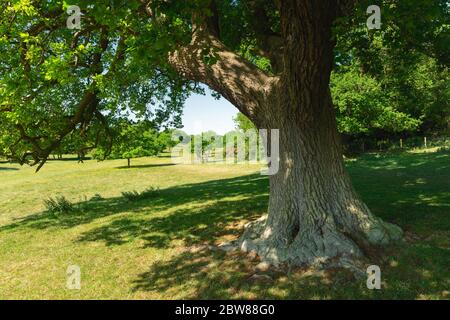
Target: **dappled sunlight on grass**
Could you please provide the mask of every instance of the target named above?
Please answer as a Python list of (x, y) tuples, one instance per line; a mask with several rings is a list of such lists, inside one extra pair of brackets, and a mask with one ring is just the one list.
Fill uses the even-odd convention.
[[(125, 164), (119, 161), (96, 162), (88, 161), (78, 166), (75, 161), (51, 162), (42, 174), (36, 175), (28, 168), (5, 164), (15, 170), (0, 170), (3, 190), (0, 197), (3, 207), (0, 216), (0, 298), (129, 298), (156, 299), (169, 298), (206, 299), (241, 298), (252, 299), (263, 298), (286, 299), (379, 298), (448, 299), (449, 280), (448, 276), (450, 215), (449, 205), (450, 153), (439, 152), (414, 154), (368, 155), (347, 162), (355, 187), (375, 214), (386, 220), (400, 225), (406, 232), (406, 242), (385, 251), (382, 261), (373, 261), (382, 267), (383, 291), (367, 291), (364, 279), (355, 279), (350, 272), (343, 270), (314, 271), (310, 269), (255, 271), (258, 260), (240, 253), (225, 253), (214, 249), (217, 244), (235, 239), (242, 231), (246, 222), (257, 218), (266, 212), (268, 198), (268, 179), (258, 174), (259, 166), (201, 166), (170, 165), (168, 158), (138, 159), (133, 162), (136, 167), (117, 169)], [(76, 211), (58, 215), (43, 211), (42, 199), (61, 193), (74, 203)], [(65, 290), (65, 270), (69, 264), (79, 264), (82, 270), (83, 290), (76, 292)], [(160, 188), (157, 193), (131, 200), (120, 195), (125, 191), (143, 191), (150, 187)]]

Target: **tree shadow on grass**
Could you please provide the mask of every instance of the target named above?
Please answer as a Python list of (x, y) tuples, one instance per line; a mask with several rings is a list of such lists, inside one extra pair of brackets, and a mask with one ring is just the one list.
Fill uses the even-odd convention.
[(448, 187), (450, 179), (450, 152), (445, 151), (435, 153), (419, 154), (404, 153), (395, 155), (373, 156), (364, 156), (355, 162), (349, 163), (348, 167), (355, 187), (374, 214), (384, 219), (400, 225), (405, 229), (412, 229), (427, 233), (432, 233), (438, 230), (443, 231), (450, 231), (450, 192)]
[(169, 163), (162, 163), (160, 164), (153, 164), (135, 165), (131, 165), (130, 167), (126, 166), (121, 166), (114, 168), (117, 169), (138, 169), (145, 168), (162, 167), (173, 166), (177, 164)]
[(391, 154), (366, 154), (357, 159), (356, 163), (360, 168), (364, 168), (375, 171), (379, 170), (388, 171), (405, 170), (406, 172), (419, 171), (424, 168), (432, 168), (437, 171), (448, 170), (450, 167), (450, 150), (441, 150), (441, 151), (426, 153), (410, 153), (406, 152)]
[(0, 171), (16, 171), (20, 170), (18, 168), (6, 167), (0, 167)]
[[(144, 241), (144, 247), (165, 248), (169, 247), (174, 240), (183, 240), (186, 245), (191, 245), (211, 243), (221, 236), (238, 235), (242, 221), (258, 218), (265, 211), (267, 195), (262, 194), (241, 200), (232, 200), (228, 201), (218, 200), (209, 205), (203, 205), (177, 210), (166, 216), (151, 217), (145, 215), (121, 217), (108, 224), (92, 230), (81, 235), (78, 241), (102, 241), (108, 246), (121, 244), (139, 239)], [(251, 207), (246, 206), (251, 202)]]
[[(304, 270), (297, 270), (290, 275), (268, 271), (269, 280), (263, 277), (261, 281), (251, 280), (256, 262), (252, 263), (241, 254), (227, 254), (211, 250), (206, 247), (191, 247), (166, 261), (152, 265), (148, 271), (138, 276), (133, 285), (133, 292), (158, 292), (164, 296), (193, 299), (237, 299), (242, 298), (291, 299), (414, 299), (445, 298), (448, 293), (448, 246), (444, 240), (448, 239), (450, 194), (445, 188), (449, 172), (449, 155), (445, 153), (424, 155), (404, 154), (385, 159), (380, 163), (369, 158), (358, 163), (350, 168), (355, 184), (368, 204), (376, 213), (389, 221), (398, 223), (406, 229), (411, 228), (423, 237), (420, 242), (399, 244), (393, 251), (385, 251), (386, 262), (382, 266), (383, 290), (367, 290), (366, 279), (358, 280), (346, 271), (340, 270), (333, 270), (323, 273), (310, 273)], [(436, 232), (445, 230), (446, 234), (438, 235), (432, 240), (425, 237)], [(196, 230), (190, 230), (186, 237)], [(170, 228), (164, 231), (170, 232)]]
[[(191, 250), (174, 255), (171, 259), (153, 264), (148, 271), (139, 275), (133, 283), (132, 292), (158, 292), (162, 297), (182, 299), (337, 299), (410, 299), (445, 298), (447, 288), (445, 266), (445, 257), (434, 249), (428, 248), (424, 251), (404, 246), (405, 251), (397, 250), (402, 254), (392, 254), (389, 258), (389, 262), (380, 266), (382, 271), (382, 290), (369, 290), (366, 286), (366, 278), (356, 278), (347, 270), (339, 269), (323, 271), (319, 271), (308, 269), (296, 269), (289, 273), (272, 270), (264, 272), (255, 272), (255, 266), (259, 261), (251, 261), (239, 253), (226, 253), (207, 249)], [(257, 278), (253, 277), (257, 273)]]
[(76, 162), (80, 163), (83, 161), (88, 161), (93, 160), (93, 158), (88, 156), (84, 157), (81, 160), (79, 157), (75, 156), (67, 156), (59, 159), (57, 158), (50, 158), (46, 161), (51, 162)]
[[(131, 203), (127, 211), (135, 211), (143, 214), (121, 216), (110, 223), (84, 233), (79, 237), (78, 241), (102, 241), (107, 245), (118, 245), (139, 239), (144, 241), (144, 247), (168, 248), (174, 240), (183, 240), (186, 245), (193, 245), (206, 242), (211, 242), (223, 235), (234, 235), (240, 229), (237, 225), (249, 219), (253, 219), (263, 214), (266, 209), (268, 197), (268, 191), (267, 178), (257, 175), (250, 175), (238, 178), (210, 181), (203, 183), (186, 185), (160, 190), (156, 198), (138, 203)], [(179, 208), (167, 214), (159, 215), (162, 210)]]
[[(80, 225), (87, 224), (99, 218), (118, 215), (112, 222), (82, 235), (79, 241), (103, 241), (108, 245), (120, 244), (135, 239), (144, 239), (150, 244), (160, 247), (171, 238), (176, 239), (183, 237), (195, 239), (207, 237), (217, 229), (223, 230), (227, 223), (261, 215), (266, 208), (268, 196), (268, 187), (267, 178), (255, 174), (236, 178), (210, 181), (202, 183), (183, 185), (160, 190), (148, 198), (135, 201), (129, 201), (123, 197), (103, 199), (94, 199), (75, 204), (76, 210), (65, 214), (56, 215), (48, 212), (33, 215), (6, 226), (0, 227), (0, 232), (20, 228), (41, 229), (52, 228), (70, 228)], [(157, 213), (178, 207), (172, 214), (162, 216)], [(119, 214), (126, 213), (131, 213), (125, 217)]]
[[(268, 273), (273, 281), (251, 281), (254, 263), (250, 263), (239, 254), (227, 254), (210, 250), (208, 246), (220, 237), (236, 237), (242, 230), (242, 222), (259, 216), (267, 209), (268, 187), (267, 178), (255, 175), (177, 186), (162, 190), (152, 198), (131, 202), (121, 197), (88, 201), (80, 204), (81, 209), (75, 213), (57, 217), (48, 213), (33, 216), (4, 227), (0, 231), (17, 228), (43, 229), (52, 227), (69, 228), (89, 223), (101, 217), (112, 216), (102, 225), (82, 233), (76, 241), (83, 242), (102, 242), (109, 246), (116, 246), (137, 240), (142, 241), (144, 247), (169, 248), (183, 243), (179, 250), (167, 251), (172, 256), (149, 267), (148, 271), (138, 276), (133, 285), (134, 292), (157, 291), (166, 297), (179, 296), (186, 298), (280, 298), (299, 299), (322, 298), (351, 298), (406, 299), (443, 295), (448, 285), (448, 247), (445, 243), (449, 228), (448, 191), (449, 154), (397, 155), (380, 159), (365, 157), (349, 165), (350, 170), (355, 186), (374, 213), (388, 221), (395, 222), (404, 228), (412, 228), (422, 238), (415, 243), (401, 245), (401, 249), (389, 255), (388, 264), (382, 267), (383, 280), (387, 283), (384, 290), (369, 291), (364, 282), (355, 281), (347, 272), (340, 271), (335, 274), (310, 275), (301, 270), (288, 275)], [(426, 240), (428, 235), (441, 231), (444, 235), (437, 239)], [(168, 214), (161, 212), (172, 209)]]

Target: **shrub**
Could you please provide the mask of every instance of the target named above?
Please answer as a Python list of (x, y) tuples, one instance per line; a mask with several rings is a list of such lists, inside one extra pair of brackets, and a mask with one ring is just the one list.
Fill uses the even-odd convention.
[(74, 207), (72, 203), (67, 199), (63, 196), (57, 196), (54, 198), (51, 197), (43, 201), (47, 211), (56, 214), (66, 214), (71, 212), (74, 211)]
[(90, 200), (91, 201), (99, 201), (103, 200), (103, 196), (102, 198), (101, 194), (97, 194), (99, 193), (95, 194)]
[(122, 196), (126, 198), (127, 200), (131, 201), (135, 201), (139, 199), (140, 197), (140, 193), (134, 190), (132, 191), (130, 191), (122, 192)]
[(146, 189), (139, 195), (144, 198), (150, 198), (159, 194), (159, 188), (151, 187)]
[(158, 194), (159, 194), (159, 188), (151, 187), (150, 187), (141, 192), (136, 191), (136, 190), (124, 192), (122, 192), (122, 196), (126, 198), (129, 201), (137, 201), (139, 200), (151, 198)]

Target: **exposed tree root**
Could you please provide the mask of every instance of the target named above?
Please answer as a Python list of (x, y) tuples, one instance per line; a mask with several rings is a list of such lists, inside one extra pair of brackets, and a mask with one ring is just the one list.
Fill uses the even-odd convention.
[(318, 269), (337, 268), (343, 268), (351, 270), (354, 274), (361, 276), (365, 274), (365, 267), (370, 250), (369, 248), (378, 247), (401, 239), (402, 233), (400, 228), (379, 219), (375, 220), (376, 224), (366, 230), (365, 234), (360, 232), (357, 236), (350, 236), (331, 228), (324, 228), (319, 232), (303, 232), (299, 229), (291, 242), (281, 240), (270, 233), (270, 229), (267, 225), (267, 215), (246, 225), (246, 230), (240, 238), (232, 243), (228, 243), (221, 246), (222, 250), (239, 250), (249, 253), (256, 253), (262, 261), (276, 267), (286, 266), (290, 269), (296, 267), (302, 267), (306, 266)]

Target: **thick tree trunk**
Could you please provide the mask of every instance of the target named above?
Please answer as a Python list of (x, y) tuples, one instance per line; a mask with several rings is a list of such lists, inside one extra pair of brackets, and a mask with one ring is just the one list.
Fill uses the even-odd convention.
[(282, 1), (280, 9), (282, 32), (285, 39), (284, 54), (284, 72), (264, 107), (263, 118), (257, 120), (262, 128), (280, 129), (279, 172), (270, 178), (270, 195), (268, 216), (251, 224), (238, 243), (244, 251), (256, 251), (264, 260), (274, 263), (287, 263), (295, 265), (325, 263), (333, 260), (339, 264), (364, 255), (365, 248), (372, 245), (383, 245), (401, 238), (402, 232), (400, 228), (384, 222), (373, 216), (355, 192), (344, 166), (339, 135), (329, 87), (330, 76), (333, 62), (333, 46), (331, 27), (338, 10), (334, 1)]
[(280, 107), (281, 112), (268, 121), (272, 123), (271, 128), (280, 128), (279, 172), (270, 177), (270, 193), (268, 215), (250, 225), (239, 241), (240, 248), (245, 251), (256, 251), (262, 259), (274, 264), (285, 263), (295, 265), (328, 263), (333, 260), (339, 264), (364, 255), (364, 250), (371, 245), (382, 245), (401, 239), (402, 231), (398, 227), (384, 222), (372, 215), (367, 207), (360, 199), (354, 190), (344, 166), (333, 108), (328, 90), (324, 90), (319, 97), (303, 102), (303, 108), (311, 110), (310, 119), (295, 116), (287, 106)]
[[(217, 37), (217, 33), (211, 32), (205, 24), (199, 26), (193, 36), (191, 44), (171, 54), (169, 61), (178, 72), (189, 79), (205, 83), (220, 93), (256, 124), (261, 129), (280, 129), (280, 155), (279, 172), (270, 178), (270, 195), (268, 216), (251, 224), (237, 243), (245, 251), (256, 251), (263, 260), (274, 263), (287, 263), (295, 265), (324, 263), (333, 260), (342, 265), (344, 261), (364, 255), (364, 247), (383, 244), (400, 239), (402, 235), (400, 228), (384, 222), (373, 216), (354, 191), (344, 166), (337, 126), (329, 88), (330, 78), (333, 62), (333, 48), (332, 25), (337, 17), (352, 6), (354, 0), (331, 1), (304, 0), (300, 1), (276, 1), (279, 8), (282, 40), (275, 56), (283, 58), (277, 64), (279, 72), (274, 75), (267, 74), (226, 48)], [(201, 53), (206, 46), (217, 51), (218, 61), (214, 66), (205, 64)]]

